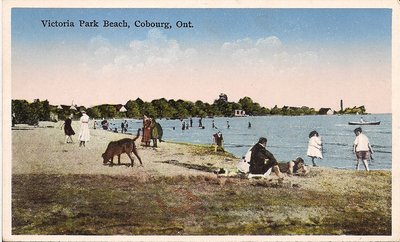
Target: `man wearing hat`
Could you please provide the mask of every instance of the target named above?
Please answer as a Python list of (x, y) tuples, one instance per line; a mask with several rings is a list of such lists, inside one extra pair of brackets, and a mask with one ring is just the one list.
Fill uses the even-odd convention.
[(89, 117), (84, 110), (80, 112), (82, 113), (82, 115), (80, 119), (81, 126), (80, 129), (79, 138), (80, 142), (79, 147), (84, 146), (85, 148), (85, 143), (90, 140), (89, 123)]
[(267, 142), (267, 138), (263, 137), (260, 137), (258, 143), (254, 145), (251, 149), (252, 154), (251, 152), (250, 165), (249, 170), (251, 174), (268, 174), (267, 172), (271, 167), (275, 173), (279, 178), (283, 179), (283, 175), (280, 171), (277, 160), (275, 158), (272, 153), (267, 150), (266, 148)]
[(361, 159), (366, 169), (368, 171), (369, 171), (368, 162), (369, 157), (370, 159), (370, 154), (373, 154), (373, 151), (371, 145), (370, 145), (368, 137), (362, 133), (362, 129), (359, 127), (354, 130), (354, 132), (356, 136), (353, 146), (353, 153), (355, 153), (357, 159), (356, 170), (359, 170), (359, 164)]

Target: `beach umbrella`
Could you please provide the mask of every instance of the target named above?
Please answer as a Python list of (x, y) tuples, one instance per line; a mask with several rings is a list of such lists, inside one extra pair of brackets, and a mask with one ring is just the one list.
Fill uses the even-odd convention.
[(63, 110), (62, 106), (60, 105), (58, 105), (57, 108), (59, 110)]
[(73, 105), (71, 105), (70, 110), (74, 110), (77, 111), (77, 108)]

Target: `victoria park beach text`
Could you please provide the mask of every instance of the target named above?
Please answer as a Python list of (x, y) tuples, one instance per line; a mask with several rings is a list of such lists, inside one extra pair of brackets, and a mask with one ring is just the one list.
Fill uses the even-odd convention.
[(131, 26), (138, 28), (161, 28), (165, 29), (180, 28), (193, 28), (194, 26), (191, 21), (184, 21), (178, 20), (174, 23), (161, 21), (138, 20), (130, 21), (122, 20), (118, 21), (102, 20), (101, 21), (97, 20), (78, 20), (74, 21), (70, 20), (52, 20), (48, 19), (46, 20), (41, 20), (41, 24), (46, 28), (76, 28), (74, 27), (83, 28), (131, 28)]

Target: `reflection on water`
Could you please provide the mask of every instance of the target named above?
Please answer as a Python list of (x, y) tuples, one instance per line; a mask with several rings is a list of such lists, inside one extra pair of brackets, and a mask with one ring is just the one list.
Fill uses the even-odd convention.
[[(355, 138), (353, 131), (357, 126), (348, 125), (348, 121), (358, 121), (361, 116), (351, 115), (345, 115), (339, 116), (334, 115), (330, 116), (296, 116), (292, 117), (282, 116), (254, 117), (226, 118), (214, 118), (216, 128), (212, 128), (212, 118), (206, 118), (202, 120), (204, 130), (198, 127), (198, 118), (193, 118), (193, 126), (187, 130), (181, 130), (181, 120), (157, 120), (163, 126), (165, 140), (195, 143), (202, 144), (212, 144), (212, 134), (219, 130), (223, 134), (226, 150), (241, 158), (251, 146), (258, 141), (258, 138), (262, 136), (267, 137), (268, 141), (267, 147), (276, 157), (279, 161), (286, 161), (291, 160), (299, 156), (306, 160), (309, 164), (311, 160), (306, 156), (308, 141), (308, 135), (310, 131), (315, 130), (320, 134), (324, 145), (323, 152), (324, 160), (317, 160), (317, 165), (349, 169), (354, 169), (355, 160), (355, 156), (352, 152), (352, 144)], [(371, 169), (391, 169), (392, 153), (392, 129), (391, 114), (381, 114), (379, 115), (367, 115), (362, 117), (367, 120), (380, 120), (382, 125), (370, 126), (362, 126), (363, 131), (369, 138), (375, 153), (371, 162)], [(129, 120), (129, 132), (136, 133), (137, 128), (140, 128), (142, 123), (140, 120)], [(120, 129), (120, 120), (112, 120), (113, 127)], [(247, 128), (250, 121), (252, 128)], [(229, 121), (230, 128), (227, 127), (227, 121)]]

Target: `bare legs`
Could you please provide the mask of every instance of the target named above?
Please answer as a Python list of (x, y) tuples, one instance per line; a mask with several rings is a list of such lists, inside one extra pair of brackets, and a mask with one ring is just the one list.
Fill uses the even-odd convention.
[(368, 161), (366, 160), (358, 159), (357, 158), (356, 169), (357, 170), (359, 170), (359, 166), (360, 160), (363, 162), (364, 166), (366, 171), (369, 171)]
[(273, 168), (273, 169), (275, 173), (278, 177), (279, 179), (283, 179), (284, 177), (285, 176), (281, 173), (278, 165), (275, 165)]
[(74, 143), (71, 136), (66, 135), (65, 142), (66, 143)]
[(317, 166), (314, 160), (315, 160), (316, 157), (311, 157), (313, 166), (316, 167), (317, 167)]

